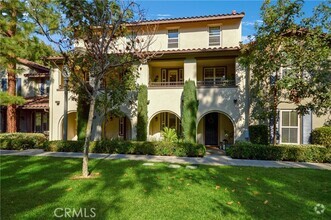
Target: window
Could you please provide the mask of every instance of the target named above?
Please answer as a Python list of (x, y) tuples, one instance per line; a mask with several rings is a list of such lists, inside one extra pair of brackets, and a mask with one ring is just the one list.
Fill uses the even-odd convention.
[(168, 30), (168, 48), (178, 48), (178, 29), (174, 29), (176, 30)]
[(120, 117), (119, 120), (119, 136), (125, 136), (125, 117)]
[(225, 80), (226, 76), (226, 67), (207, 67), (205, 68), (204, 69), (204, 81), (211, 82), (219, 82), (223, 80)]
[(281, 111), (281, 120), (280, 118), (281, 126), (280, 132), (281, 138), (281, 143), (299, 143), (299, 133), (298, 122), (299, 124), (298, 116), (297, 112), (288, 110), (284, 111)]
[(16, 94), (19, 96), (21, 96), (22, 90), (22, 79), (20, 78), (16, 78)]
[(174, 129), (178, 132), (176, 133), (179, 134), (181, 133), (181, 122), (177, 117), (176, 115), (166, 112), (162, 113), (160, 113), (161, 119), (160, 126), (160, 130), (163, 131), (164, 127), (166, 127)]
[(48, 122), (49, 114), (46, 112), (34, 112), (33, 117), (33, 131), (37, 133), (41, 133), (49, 130), (49, 120)]
[(220, 44), (220, 27), (209, 27), (209, 46), (219, 46)]
[(7, 91), (7, 78), (2, 78), (1, 81), (1, 89), (3, 92)]

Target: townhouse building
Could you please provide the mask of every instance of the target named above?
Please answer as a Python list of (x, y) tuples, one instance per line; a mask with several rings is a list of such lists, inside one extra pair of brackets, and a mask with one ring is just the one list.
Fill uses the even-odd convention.
[[(197, 96), (199, 104), (197, 116), (197, 142), (208, 145), (218, 145), (224, 140), (232, 144), (235, 140), (244, 140), (248, 125), (247, 90), (247, 80), (245, 76), (245, 71), (238, 66), (239, 45), (241, 38), (242, 20), (244, 13), (234, 13), (208, 16), (190, 17), (144, 21), (145, 25), (157, 25), (157, 30), (154, 36), (154, 41), (148, 50), (156, 52), (160, 55), (139, 66), (139, 77), (136, 83), (148, 86), (148, 137), (151, 141), (160, 139), (163, 127), (169, 127), (179, 130), (181, 126), (181, 107), (184, 82), (188, 80), (193, 80), (197, 88)], [(50, 101), (50, 140), (57, 140), (62, 138), (63, 106), (63, 77), (59, 68), (53, 68), (51, 72)], [(107, 130), (106, 137), (113, 138), (136, 139), (137, 118), (131, 108), (123, 106), (122, 110), (125, 115), (124, 117), (111, 117), (106, 126)], [(76, 125), (77, 105), (75, 101), (69, 101), (68, 108), (68, 139), (77, 139)], [(103, 136), (102, 123), (106, 119), (96, 116), (97, 125), (93, 133), (93, 139), (99, 139)]]
[[(164, 127), (174, 128), (179, 132), (181, 128), (181, 121), (184, 83), (188, 80), (194, 81), (197, 89), (198, 108), (196, 130), (197, 142), (209, 146), (218, 146), (226, 142), (231, 144), (238, 140), (244, 140), (248, 138), (248, 131), (250, 111), (249, 95), (250, 73), (239, 65), (238, 60), (242, 30), (242, 20), (245, 14), (233, 12), (229, 14), (189, 17), (144, 21), (144, 25), (157, 25), (153, 43), (148, 50), (160, 54), (145, 63), (139, 64), (139, 77), (136, 82), (140, 85), (146, 85), (148, 89), (148, 117), (147, 132), (149, 140), (162, 140), (161, 133)], [(17, 93), (25, 97), (27, 101), (24, 105), (18, 107), (18, 131), (25, 132), (41, 132), (49, 134), (49, 140), (61, 140), (63, 131), (64, 103), (64, 79), (62, 72), (61, 65), (55, 65), (51, 69), (23, 59), (21, 63), (23, 74), (19, 75), (17, 83)], [(312, 113), (300, 117), (294, 110), (296, 105), (286, 104), (279, 105), (280, 119), (278, 125), (279, 143), (288, 144), (308, 144), (312, 129), (322, 126), (329, 119), (330, 115), (318, 117)], [(121, 109), (124, 116), (120, 117), (112, 116), (106, 121), (104, 117), (97, 114), (95, 118), (96, 126), (92, 133), (93, 139), (110, 138), (136, 139), (137, 110), (126, 103)], [(77, 140), (77, 102), (69, 98), (68, 105), (68, 140)], [(5, 132), (5, 107), (1, 109), (1, 132)], [(1, 90), (6, 91), (6, 77), (3, 73), (1, 84)], [(69, 92), (69, 97), (76, 96)], [(55, 63), (57, 58), (53, 58)]]

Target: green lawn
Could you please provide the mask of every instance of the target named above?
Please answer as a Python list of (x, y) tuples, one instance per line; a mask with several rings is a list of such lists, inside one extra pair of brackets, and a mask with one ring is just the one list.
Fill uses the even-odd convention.
[[(158, 163), (153, 166), (142, 166), (143, 162), (119, 160), (90, 160), (90, 166), (94, 174), (100, 174), (96, 179), (73, 179), (72, 176), (80, 174), (81, 164), (81, 159), (71, 159), (44, 157), (25, 157), (1, 156), (1, 219), (54, 219), (54, 212), (55, 208), (85, 209), (87, 215), (93, 215), (90, 209), (94, 208), (96, 219), (331, 219), (331, 172), (326, 170), (260, 168), (199, 166), (197, 170), (190, 170), (183, 168), (177, 169), (167, 168), (168, 164)], [(319, 215), (315, 213), (314, 206), (319, 203), (326, 207), (325, 213)], [(64, 215), (64, 210), (58, 209), (56, 215)]]

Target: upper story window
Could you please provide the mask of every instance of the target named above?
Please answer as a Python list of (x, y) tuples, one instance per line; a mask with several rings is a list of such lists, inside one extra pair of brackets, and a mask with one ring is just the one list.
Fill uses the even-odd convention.
[(178, 48), (178, 37), (179, 39), (178, 29), (174, 29), (172, 30), (168, 30), (168, 48)]
[(209, 46), (220, 46), (220, 27), (209, 27)]

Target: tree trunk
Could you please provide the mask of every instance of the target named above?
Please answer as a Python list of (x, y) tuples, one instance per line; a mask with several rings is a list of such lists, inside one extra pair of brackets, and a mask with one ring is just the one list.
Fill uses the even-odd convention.
[(89, 175), (88, 166), (89, 147), (89, 146), (91, 138), (94, 114), (95, 112), (95, 94), (93, 94), (93, 97), (91, 98), (89, 111), (88, 120), (87, 124), (85, 141), (84, 146), (83, 159), (82, 170), (82, 174), (85, 178), (86, 177)]
[[(14, 63), (10, 63), (7, 65), (8, 83), (8, 93), (11, 95), (15, 96), (16, 94), (16, 71), (15, 73), (16, 68), (16, 64)], [(17, 131), (16, 120), (16, 106), (15, 104), (11, 104), (7, 106), (7, 132), (9, 133), (13, 133)]]

